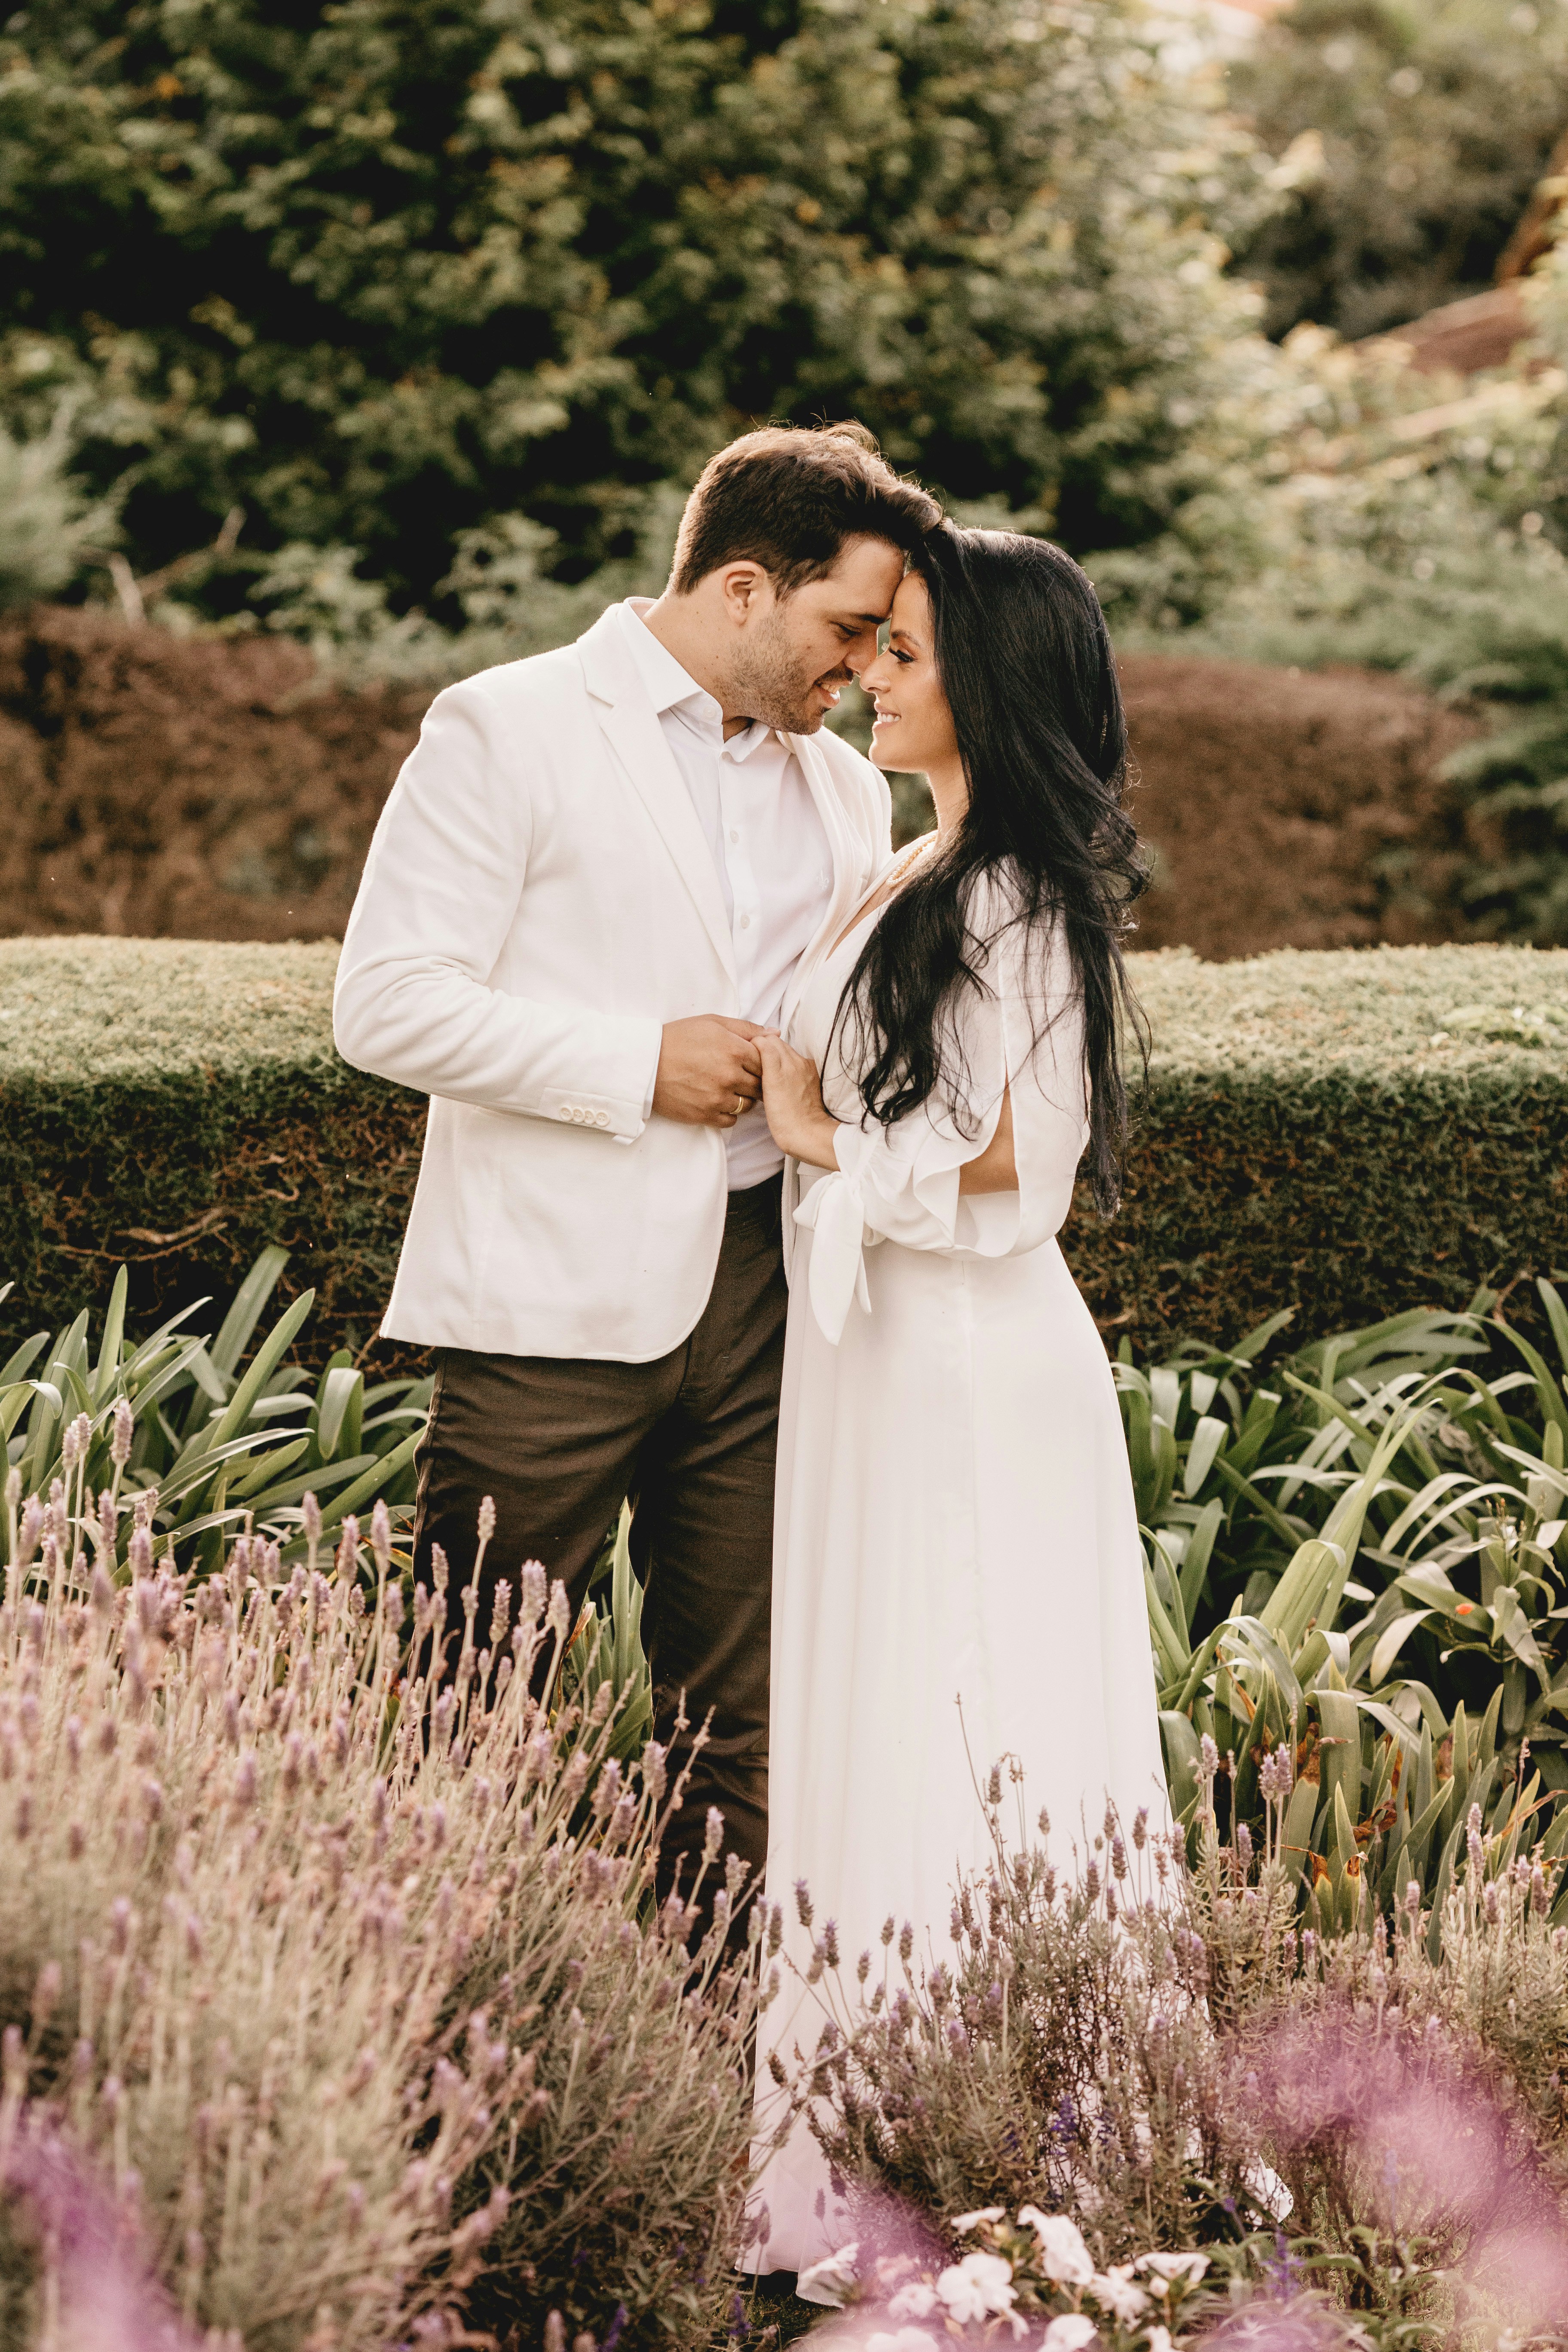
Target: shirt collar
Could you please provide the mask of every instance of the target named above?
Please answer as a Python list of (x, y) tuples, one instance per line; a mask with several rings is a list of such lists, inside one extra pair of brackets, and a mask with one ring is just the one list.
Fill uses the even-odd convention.
[(683, 705), (694, 705), (689, 715), (722, 728), (722, 712), (718, 701), (697, 683), (641, 619), (655, 600), (641, 597), (626, 600), (617, 609), (624, 617), (623, 633), (657, 713)]
[[(722, 712), (719, 701), (699, 685), (647, 626), (642, 617), (651, 608), (654, 599), (634, 596), (616, 608), (624, 618), (623, 633), (657, 714), (679, 707), (684, 717), (706, 728), (717, 729), (722, 740)], [(775, 730), (753, 721), (743, 733), (738, 733), (721, 744), (729, 759), (739, 761), (746, 761), (760, 745), (774, 738)]]

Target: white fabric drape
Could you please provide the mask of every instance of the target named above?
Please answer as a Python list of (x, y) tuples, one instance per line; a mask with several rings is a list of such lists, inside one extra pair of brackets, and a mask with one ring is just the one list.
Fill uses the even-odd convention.
[[(1108, 1356), (1054, 1237), (1067, 1213), (1087, 1129), (1080, 1012), (1064, 949), (1007, 926), (1008, 901), (993, 888), (970, 910), (983, 985), (963, 1003), (963, 1106), (933, 1100), (889, 1129), (863, 1123), (837, 1000), (868, 934), (863, 923), (824, 961), (801, 995), (790, 1038), (820, 1065), (826, 1104), (842, 1121), (836, 1170), (786, 1171), (786, 1202), (795, 1202), (779, 1463), (773, 1630), (768, 1895), (784, 1907), (787, 1948), (803, 1971), (826, 1919), (836, 1921), (847, 1989), (863, 1948), (881, 1977), (883, 1919), (911, 1923), (924, 1964), (947, 1956), (952, 1881), (988, 1852), (975, 1783), (1005, 1753), (1023, 1765), (1028, 1821), (1047, 1807), (1064, 1858), (1068, 1839), (1098, 1832), (1109, 1796), (1125, 1815), (1164, 1803), (1156, 1706), (1131, 1480)], [(773, 2229), (757, 2260), (763, 2269), (802, 2269), (850, 2235), (816, 2145), (800, 2125), (761, 2181)], [(823, 2017), (816, 1995), (787, 1974), (759, 2035), (759, 2128), (774, 2120), (767, 2053), (815, 2047)], [(960, 1195), (959, 1170), (989, 1142), (1009, 1087), (1019, 1188), (1009, 1193)], [(814, 1934), (797, 1926), (794, 1888), (804, 1878), (816, 1906)]]

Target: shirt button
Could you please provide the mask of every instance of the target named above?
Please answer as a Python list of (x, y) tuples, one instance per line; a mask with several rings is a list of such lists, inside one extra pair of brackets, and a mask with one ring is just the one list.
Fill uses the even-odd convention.
[(738, 843), (741, 837), (739, 829), (731, 828), (728, 836), (731, 843)]
[(744, 929), (750, 927), (751, 919), (749, 915), (742, 914), (740, 919), (740, 929)]

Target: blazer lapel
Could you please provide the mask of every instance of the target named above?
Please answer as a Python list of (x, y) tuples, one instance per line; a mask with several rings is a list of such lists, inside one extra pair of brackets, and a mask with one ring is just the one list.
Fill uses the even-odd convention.
[(595, 697), (602, 730), (654, 821), (692, 899), (732, 988), (738, 985), (732, 940), (711, 852), (658, 719), (631, 662), (622, 655), (607, 614), (578, 644), (590, 692)]
[(790, 739), (826, 830), (833, 859), (834, 885), (826, 912), (802, 956), (785, 994), (780, 1023), (786, 1027), (802, 991), (822, 952), (836, 940), (871, 885), (871, 867), (864, 848), (845, 814), (826, 763), (812, 737), (795, 736)]

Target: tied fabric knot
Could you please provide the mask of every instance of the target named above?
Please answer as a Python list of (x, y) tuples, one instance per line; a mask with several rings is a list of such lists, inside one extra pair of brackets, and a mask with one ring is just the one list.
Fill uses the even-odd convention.
[(809, 1297), (816, 1320), (831, 1346), (838, 1346), (854, 1300), (868, 1314), (870, 1302), (864, 1261), (864, 1247), (879, 1242), (883, 1236), (866, 1226), (861, 1176), (855, 1169), (828, 1173), (814, 1185), (795, 1212), (795, 1223), (814, 1234), (809, 1271)]

